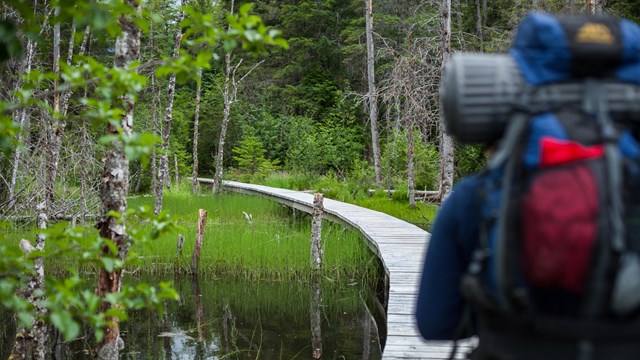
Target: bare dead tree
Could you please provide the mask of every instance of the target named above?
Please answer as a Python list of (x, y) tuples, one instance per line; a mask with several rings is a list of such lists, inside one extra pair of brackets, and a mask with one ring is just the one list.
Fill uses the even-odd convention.
[(415, 206), (415, 163), (414, 156), (415, 152), (414, 135), (415, 131), (419, 129), (425, 142), (432, 141), (432, 136), (428, 135), (429, 130), (438, 124), (438, 91), (440, 72), (440, 50), (437, 36), (413, 38), (413, 33), (409, 31), (407, 35), (406, 46), (401, 53), (394, 53), (395, 59), (393, 68), (387, 77), (383, 79), (381, 88), (382, 100), (388, 110), (390, 119), (394, 120), (397, 136), (403, 133), (407, 136), (407, 167), (406, 171), (410, 205)]
[[(15, 151), (11, 180), (9, 186), (9, 199), (13, 200), (15, 196), (15, 190), (22, 151), (21, 147), (17, 147)], [(18, 119), (19, 119), (18, 123), (21, 129), (21, 130), (18, 134), (18, 140), (19, 144), (23, 144), (25, 139), (25, 134), (28, 130), (28, 109), (25, 107), (19, 111)], [(27, 40), (25, 62), (23, 74), (30, 73), (35, 52), (35, 48), (36, 44), (30, 39)], [(33, 6), (37, 9), (37, 1)]]
[[(444, 120), (441, 115), (440, 128), (440, 158), (441, 166), (439, 192), (439, 199), (442, 203), (451, 192), (453, 184), (454, 168), (454, 150), (453, 139), (446, 133), (445, 129)], [(441, 67), (442, 72), (446, 63), (449, 59), (451, 54), (451, 0), (443, 0), (441, 11), (441, 44), (442, 48), (441, 53), (442, 56)]]
[[(163, 196), (164, 188), (170, 186), (169, 163), (168, 152), (171, 128), (173, 117), (173, 105), (175, 93), (176, 77), (175, 73), (171, 73), (168, 80), (167, 99), (165, 111), (165, 115), (162, 132), (162, 142), (159, 169), (155, 197), (155, 206), (154, 213), (159, 214), (163, 207)], [(177, 27), (174, 39), (174, 44), (172, 58), (178, 58), (183, 34), (180, 25), (184, 17), (184, 12), (181, 8), (177, 22)], [(184, 0), (180, 1), (181, 6), (185, 4)]]
[[(118, 256), (122, 261), (126, 258), (129, 248), (128, 236), (123, 222), (109, 213), (124, 214), (128, 205), (126, 199), (129, 186), (129, 161), (120, 142), (116, 142), (105, 154), (103, 177), (101, 192), (101, 197), (104, 215), (97, 225), (101, 237), (108, 239), (116, 245), (118, 250)], [(132, 62), (138, 60), (140, 52), (140, 30), (133, 20), (126, 16), (120, 16), (119, 22), (122, 32), (117, 38), (114, 49), (114, 65), (121, 68), (125, 67)], [(109, 325), (105, 330), (104, 338), (97, 347), (99, 359), (114, 360), (119, 359), (119, 352), (124, 344), (119, 333), (119, 318), (111, 316), (107, 318)], [(103, 268), (99, 272), (96, 294), (103, 299), (110, 293), (120, 292), (123, 272), (122, 268), (109, 272)], [(134, 97), (125, 97), (123, 101), (123, 114), (120, 125), (124, 136), (131, 136), (133, 124)], [(125, 4), (133, 9), (135, 13), (140, 13), (140, 6), (137, 0), (125, 0)], [(102, 301), (100, 308), (100, 312), (106, 312), (114, 306), (106, 301)], [(118, 131), (114, 125), (108, 124), (108, 133), (115, 135)], [(104, 246), (103, 256), (110, 256), (110, 250)]]
[(201, 74), (199, 74), (197, 82), (194, 116), (193, 148), (192, 154), (193, 158), (192, 183), (192, 192), (197, 193), (199, 184), (197, 180), (198, 176), (198, 170), (199, 165), (198, 160), (198, 151), (199, 129), (200, 101), (201, 103), (201, 86), (202, 78)]
[[(159, 128), (158, 113), (157, 108), (158, 100), (156, 88), (156, 81), (155, 74), (151, 74), (151, 84), (150, 88), (152, 95), (151, 111), (152, 113), (152, 130), (155, 135), (159, 135)], [(151, 159), (151, 187), (155, 193), (157, 192), (158, 180), (158, 174), (157, 157), (156, 146), (154, 145), (152, 150)]]
[(377, 103), (378, 95), (375, 80), (375, 58), (373, 38), (373, 19), (372, 0), (365, 0), (365, 26), (367, 49), (367, 68), (368, 90), (367, 101), (369, 108), (369, 118), (371, 129), (375, 177), (376, 186), (382, 185), (382, 173), (381, 156), (379, 136), (378, 125), (378, 110)]
[[(222, 183), (224, 159), (224, 150), (225, 146), (227, 129), (231, 119), (231, 110), (232, 106), (237, 100), (237, 93), (240, 83), (258, 67), (265, 61), (263, 60), (257, 63), (240, 78), (236, 81), (236, 73), (243, 61), (241, 58), (235, 65), (232, 65), (233, 61), (232, 53), (229, 52), (225, 54), (225, 82), (222, 92), (224, 108), (216, 157), (213, 190), (214, 194), (220, 192)], [(234, 9), (234, 0), (231, 0), (231, 12), (233, 15)]]
[(480, 0), (475, 0), (476, 12), (476, 29), (477, 35), (479, 42), (479, 52), (483, 52), (484, 45), (483, 34), (483, 27), (482, 6), (481, 8)]
[[(47, 157), (46, 162), (46, 169), (44, 186), (46, 211), (52, 211), (48, 208), (53, 205), (55, 196), (55, 185), (59, 162), (59, 154), (65, 125), (65, 121), (60, 115), (60, 93), (58, 89), (59, 84), (57, 80), (60, 74), (60, 23), (54, 24), (53, 33), (53, 51), (52, 70), (55, 75), (55, 79), (53, 85), (54, 92), (52, 102), (53, 114), (48, 114), (47, 130), (46, 139), (47, 139), (46, 148)], [(59, 14), (59, 6), (55, 10), (56, 15)]]

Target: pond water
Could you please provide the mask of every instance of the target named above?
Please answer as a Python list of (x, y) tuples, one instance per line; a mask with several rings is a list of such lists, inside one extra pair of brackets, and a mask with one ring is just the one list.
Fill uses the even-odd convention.
[[(381, 359), (380, 337), (378, 333), (376, 323), (368, 309), (375, 308), (375, 291), (365, 288), (357, 282), (342, 285), (326, 280), (318, 286), (296, 283), (272, 283), (204, 278), (193, 280), (187, 276), (174, 279), (174, 286), (181, 296), (180, 302), (166, 302), (166, 313), (162, 315), (146, 310), (129, 313), (130, 319), (121, 325), (125, 347), (120, 356), (124, 359), (311, 359), (315, 348), (321, 349), (321, 359)], [(93, 348), (90, 336), (66, 343), (54, 333), (49, 338), (52, 347), (51, 359), (85, 359), (91, 356), (86, 349)], [(4, 313), (0, 335), (0, 357), (8, 358), (15, 331), (15, 323)], [(154, 279), (142, 279), (152, 283)], [(311, 327), (316, 328), (315, 335)]]

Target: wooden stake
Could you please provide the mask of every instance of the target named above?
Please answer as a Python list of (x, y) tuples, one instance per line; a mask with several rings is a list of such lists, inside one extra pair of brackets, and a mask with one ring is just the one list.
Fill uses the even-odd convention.
[(181, 259), (183, 254), (183, 248), (185, 240), (185, 237), (181, 234), (179, 234), (177, 244), (177, 255), (179, 259)]
[(323, 349), (322, 343), (321, 316), (321, 310), (323, 305), (322, 290), (317, 276), (313, 276), (310, 303), (310, 318), (312, 338), (312, 359), (319, 359), (322, 357)]
[(191, 264), (191, 274), (193, 275), (197, 274), (197, 269), (199, 264), (201, 249), (202, 247), (207, 215), (208, 213), (203, 209), (199, 209), (199, 214), (198, 225), (195, 244), (194, 247)]
[(323, 195), (319, 193), (314, 195), (312, 218), (311, 250), (311, 265), (313, 270), (318, 270), (322, 268), (323, 253), (324, 251), (321, 242), (322, 220), (324, 210), (323, 203)]

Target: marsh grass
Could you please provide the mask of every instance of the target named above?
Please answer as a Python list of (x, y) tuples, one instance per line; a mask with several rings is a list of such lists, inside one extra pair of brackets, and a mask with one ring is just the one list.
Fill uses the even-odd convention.
[[(298, 213), (294, 219), (289, 208), (274, 202), (258, 197), (230, 193), (217, 196), (206, 194), (193, 195), (188, 187), (179, 187), (165, 193), (164, 206), (179, 226), (178, 232), (167, 233), (154, 240), (132, 246), (131, 251), (137, 259), (127, 267), (126, 272), (154, 274), (185, 273), (189, 268), (196, 235), (198, 209), (202, 208), (208, 211), (207, 221), (199, 266), (201, 276), (212, 277), (227, 275), (248, 280), (307, 281), (311, 277), (310, 260), (311, 217)], [(325, 245), (325, 260), (322, 275), (329, 281), (352, 281), (375, 283), (378, 273), (379, 261), (368, 248), (360, 234), (353, 230), (347, 230), (340, 225), (323, 221), (323, 241)], [(5, 243), (16, 245), (22, 237), (33, 241), (35, 234), (34, 228), (26, 229), (5, 224), (2, 228)], [(72, 258), (67, 261), (51, 261), (47, 262), (49, 270), (62, 272), (71, 267), (80, 267)], [(129, 198), (129, 208), (134, 208), (153, 205), (153, 197), (143, 197)], [(178, 233), (184, 235), (185, 240), (182, 257), (177, 255)], [(149, 234), (152, 228), (150, 224), (137, 225), (140, 234)], [(87, 224), (87, 238), (95, 238), (98, 233)], [(94, 273), (98, 270), (90, 266), (81, 266), (81, 272)], [(129, 230), (137, 222), (135, 218), (129, 218)], [(244, 214), (252, 216), (250, 222)], [(51, 251), (49, 244), (47, 252)]]
[(353, 204), (385, 213), (418, 226), (429, 231), (438, 209), (437, 204), (418, 202), (414, 208), (409, 206), (408, 197), (406, 186), (398, 188), (390, 197), (383, 189), (378, 189), (373, 195), (369, 195), (368, 190), (371, 186), (365, 182), (349, 180), (340, 181), (330, 176), (314, 176), (307, 174), (289, 173), (280, 171), (275, 173), (260, 183), (269, 186), (302, 191), (309, 189), (323, 193), (324, 197)]
[[(185, 236), (183, 255), (179, 258), (176, 251), (177, 234), (168, 234), (152, 242), (149, 247), (140, 249), (141, 269), (155, 269), (159, 271), (175, 270), (179, 272), (185, 272), (189, 266), (195, 240), (198, 209), (202, 208), (208, 211), (207, 221), (199, 268), (204, 274), (229, 275), (258, 280), (306, 280), (310, 274), (309, 256), (310, 217), (304, 216), (292, 220), (289, 208), (271, 201), (252, 196), (225, 194), (221, 196), (203, 195), (194, 196), (189, 193), (177, 191), (168, 193), (164, 201), (166, 207), (181, 228), (180, 232)], [(366, 246), (359, 233), (325, 221), (323, 228), (323, 238), (325, 249), (324, 275), (329, 279), (363, 277), (376, 277), (376, 259)], [(135, 198), (130, 201), (131, 206), (151, 205), (152, 198)], [(244, 214), (252, 216), (250, 222)]]

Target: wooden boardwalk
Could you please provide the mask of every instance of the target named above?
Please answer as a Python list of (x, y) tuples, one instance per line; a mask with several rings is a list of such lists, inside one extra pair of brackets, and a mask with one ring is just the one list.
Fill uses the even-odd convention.
[[(369, 246), (381, 260), (387, 273), (388, 285), (388, 297), (386, 305), (387, 317), (387, 336), (383, 354), (384, 359), (447, 359), (451, 349), (451, 342), (427, 342), (422, 339), (416, 327), (414, 315), (425, 250), (428, 243), (429, 233), (413, 225), (386, 214), (330, 199), (324, 199), (325, 218), (343, 223), (360, 231), (368, 242)], [(303, 192), (235, 182), (225, 181), (223, 185), (226, 190), (262, 196), (308, 213), (312, 210), (313, 195)], [(473, 344), (473, 341), (460, 344), (457, 359), (464, 359), (463, 354), (468, 352)], [(213, 182), (209, 179), (198, 178), (200, 184), (209, 184)]]

